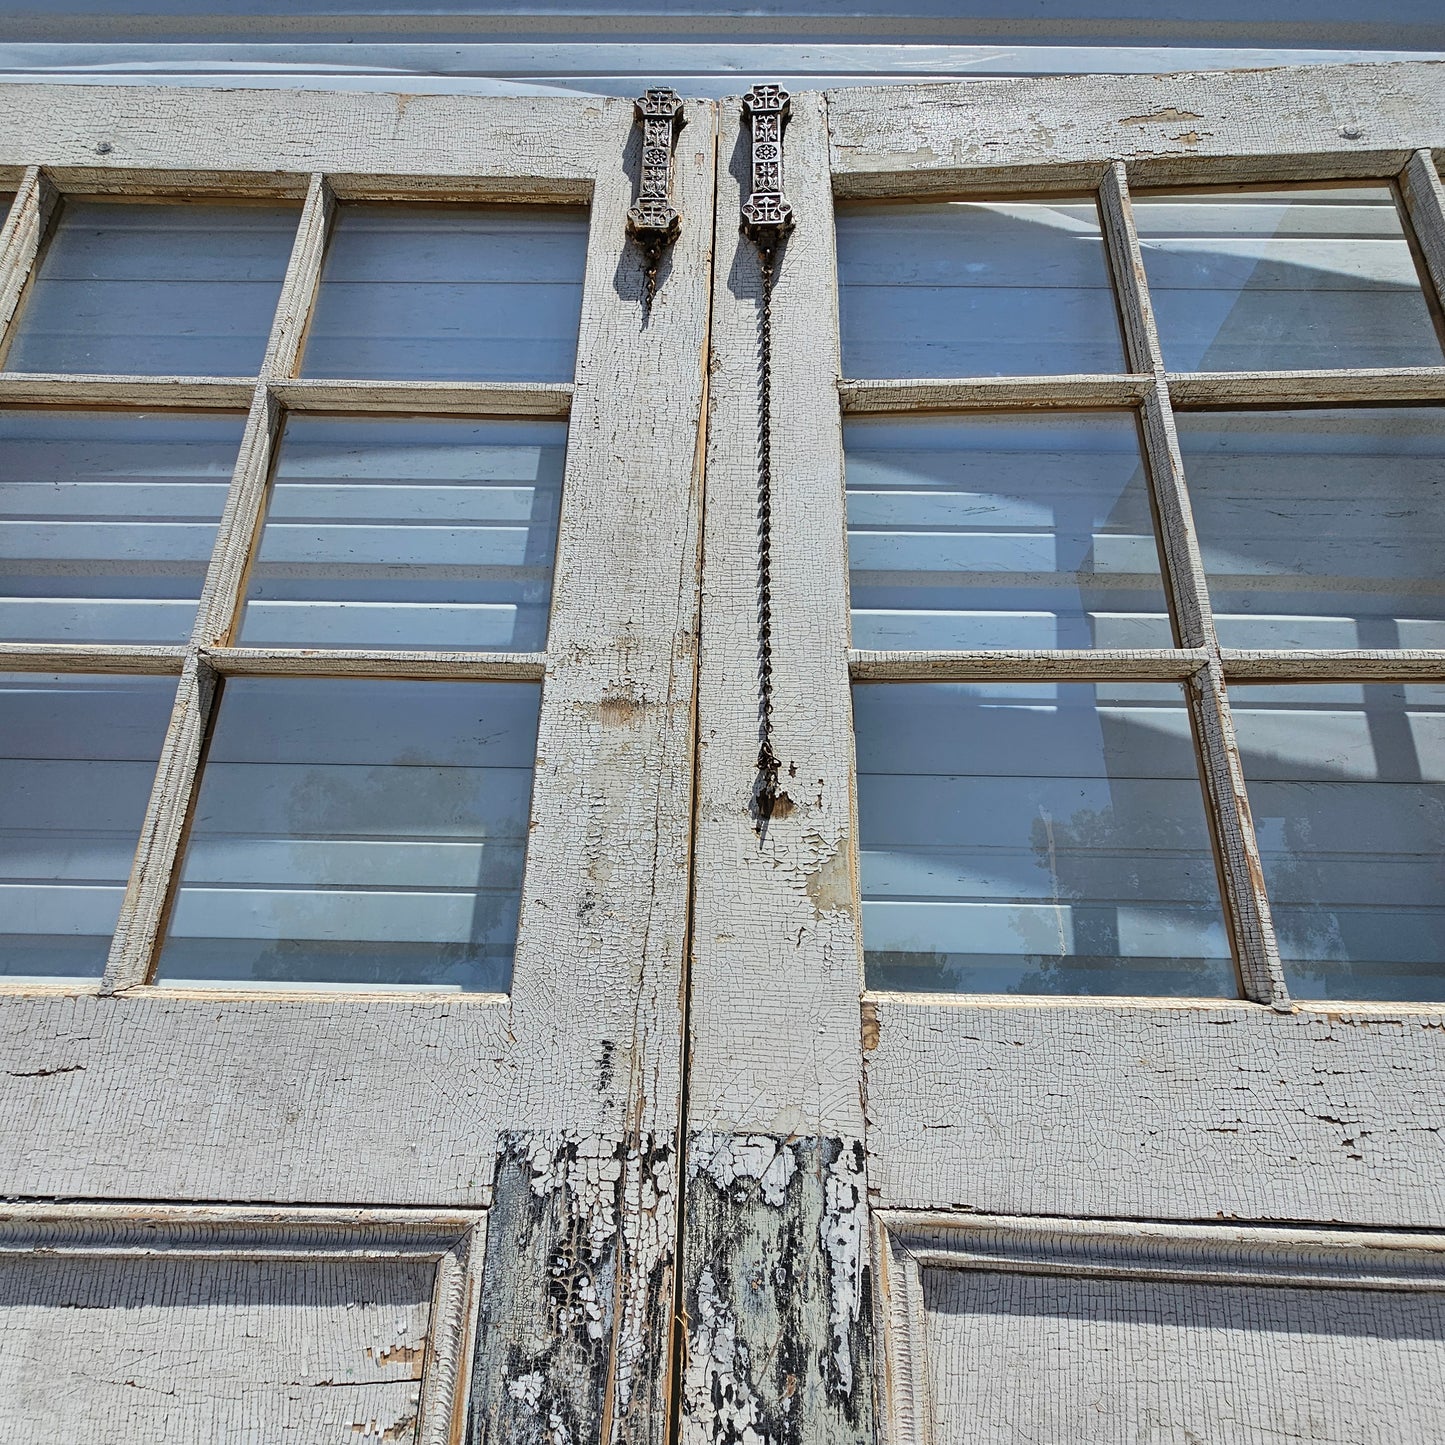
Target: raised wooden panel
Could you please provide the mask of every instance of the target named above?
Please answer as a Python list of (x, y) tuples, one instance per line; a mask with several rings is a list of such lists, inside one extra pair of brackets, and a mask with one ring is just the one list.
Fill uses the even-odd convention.
[(1103, 1445), (1181, 1445), (1214, 1440), (1284, 1445), (1306, 1439), (1325, 1445), (1423, 1445), (1439, 1439), (1439, 1386), (1445, 1356), (1445, 1239), (1426, 1237), (1080, 1223), (1072, 1220), (885, 1216), (880, 1230), (889, 1290), (884, 1306), (891, 1391), (890, 1445), (965, 1445), (1005, 1439), (1060, 1445), (1085, 1440)]

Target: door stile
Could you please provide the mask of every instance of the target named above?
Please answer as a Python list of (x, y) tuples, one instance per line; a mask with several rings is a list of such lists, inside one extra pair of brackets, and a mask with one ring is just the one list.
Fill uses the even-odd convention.
[(757, 250), (738, 228), (750, 181), (750, 135), (736, 98), (721, 103), (713, 309), (713, 360), (698, 721), (698, 810), (691, 965), (683, 1290), (687, 1335), (681, 1385), (680, 1437), (691, 1445), (725, 1438), (857, 1442), (873, 1439), (873, 1390), (859, 1032), (860, 959), (850, 848), (853, 820), (851, 728), (847, 708), (847, 622), (832, 209), (823, 98), (794, 95), (784, 139), (783, 189), (797, 222), (777, 253), (772, 316), (772, 625), (774, 746), (779, 760), (778, 798), (770, 818), (759, 817), (759, 334), (762, 282)]

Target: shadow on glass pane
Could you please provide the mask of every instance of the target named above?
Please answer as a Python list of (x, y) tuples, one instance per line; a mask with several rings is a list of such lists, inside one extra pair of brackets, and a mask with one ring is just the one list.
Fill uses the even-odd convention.
[(421, 421), (291, 417), (286, 425), (240, 635), (246, 645), (358, 648), (540, 650), (545, 647), (566, 439), (566, 425), (559, 422)]
[(1007, 994), (1232, 996), (1237, 993), (1182, 688), (1174, 684), (926, 683), (857, 685), (853, 688), (866, 972), (869, 988)]
[(0, 411), (0, 641), (124, 644), (184, 643), (190, 633), (243, 430), (243, 417), (112, 412)]
[(176, 689), (174, 677), (0, 674), (0, 974), (0, 978), (97, 977), (102, 973), (138, 841)]
[(844, 425), (853, 646), (871, 649), (1170, 647), (1172, 640), (1136, 426), (1132, 412), (1114, 411), (857, 420)]
[(63, 203), (58, 225), (44, 249), (18, 324), (18, 335), (5, 365), (12, 371), (110, 374), (249, 375), (259, 372), (299, 218), (297, 206), (230, 204), (149, 204), (92, 201)]
[(302, 375), (321, 378), (570, 381), (574, 371), (587, 234), (587, 212), (576, 208), (436, 206), (350, 204), (339, 207), (303, 357)]
[(1445, 686), (1331, 684), (1287, 687), (1230, 686), (1232, 711), (1286, 979), (1292, 995), (1309, 998), (1445, 1001)]
[(1445, 408), (1387, 407), (1319, 410), (1179, 413), (1176, 418), (1191, 504), (1222, 645), (1243, 648), (1445, 648)]
[(1121, 334), (1094, 202), (1060, 200), (856, 206), (840, 209), (836, 218), (843, 374), (852, 378), (904, 378), (1118, 372), (1125, 368)]
[(1172, 371), (1216, 371), (1441, 365), (1442, 350), (1390, 188), (1365, 187), (1135, 196), (1134, 210), (1165, 362)]
[(237, 678), (226, 681), (202, 777), (171, 924), (158, 966), (162, 980), (500, 991), (509, 986), (528, 826), (540, 696), (539, 684), (407, 682), (393, 680)]

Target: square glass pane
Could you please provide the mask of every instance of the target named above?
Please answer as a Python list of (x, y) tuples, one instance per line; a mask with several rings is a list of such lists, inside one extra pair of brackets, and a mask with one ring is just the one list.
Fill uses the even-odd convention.
[(303, 376), (326, 378), (570, 381), (574, 372), (587, 235), (587, 213), (579, 208), (349, 204), (339, 207), (302, 362)]
[(545, 648), (567, 431), (563, 422), (421, 421), (293, 417), (287, 421), (274, 477), (269, 511), (251, 575), (240, 638), (247, 645), (355, 648), (537, 650)]
[(1233, 717), (1285, 975), (1292, 994), (1305, 998), (1445, 1001), (1445, 686), (1330, 683), (1282, 687), (1230, 686)]
[(844, 424), (853, 645), (863, 649), (914, 649), (1171, 647), (1172, 639), (1137, 429), (1132, 413), (1099, 411), (858, 420)]
[(97, 977), (102, 973), (139, 838), (176, 689), (174, 677), (0, 674), (0, 978)]
[(259, 372), (299, 218), (295, 205), (164, 204), (88, 201), (63, 203), (57, 227), (44, 249), (18, 324), (18, 335), (6, 363), (9, 370), (29, 372), (245, 376)]
[(1136, 195), (1134, 210), (1165, 362), (1172, 371), (1214, 371), (1441, 365), (1442, 350), (1392, 192), (1387, 186)]
[(851, 378), (907, 378), (1119, 372), (1125, 368), (1121, 333), (1094, 201), (1072, 200), (870, 205), (840, 208), (836, 217), (843, 374)]
[(1445, 407), (1386, 407), (1318, 410), (1179, 413), (1176, 419), (1191, 503), (1222, 645), (1243, 648), (1445, 648)]
[(165, 644), (185, 642), (190, 633), (243, 430), (242, 416), (53, 411), (0, 411), (0, 641)]
[(506, 990), (516, 935), (538, 722), (540, 685), (349, 679), (234, 678), (226, 681), (204, 769), (172, 919), (158, 967), (164, 982)]
[(854, 685), (853, 705), (856, 739), (866, 984), (873, 989), (1022, 994), (1235, 996), (1237, 985), (1222, 913), (1183, 689), (1174, 684), (922, 683)]

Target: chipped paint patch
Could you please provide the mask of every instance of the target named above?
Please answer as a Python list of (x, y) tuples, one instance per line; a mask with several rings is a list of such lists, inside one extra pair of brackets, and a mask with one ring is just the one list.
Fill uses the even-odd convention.
[(501, 1136), (487, 1244), (467, 1441), (472, 1445), (573, 1445), (649, 1439), (648, 1419), (656, 1413), (655, 1386), (666, 1365), (657, 1344), (668, 1337), (673, 1275), (672, 1222), (675, 1216), (675, 1170), (672, 1145), (655, 1146), (647, 1139), (541, 1131)]
[(690, 1139), (685, 1225), (685, 1308), (689, 1331), (682, 1387), (683, 1445), (802, 1445), (825, 1439), (831, 1445), (873, 1445), (870, 1261), (868, 1256), (862, 1144), (855, 1140), (699, 1133)]

